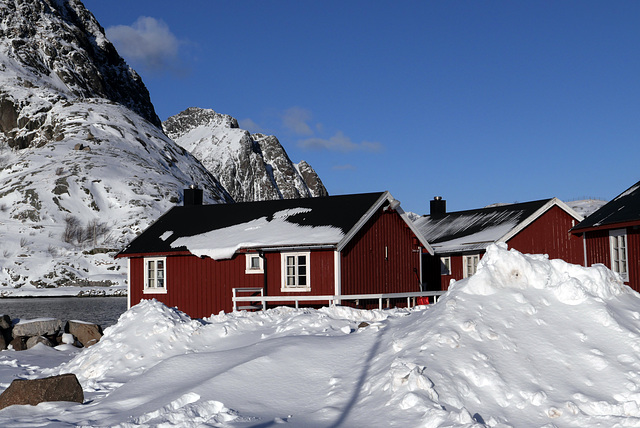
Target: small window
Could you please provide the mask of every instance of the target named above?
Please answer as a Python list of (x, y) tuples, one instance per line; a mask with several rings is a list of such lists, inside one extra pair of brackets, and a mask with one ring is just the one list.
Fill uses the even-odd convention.
[(466, 278), (471, 276), (475, 274), (477, 270), (478, 263), (480, 258), (478, 254), (473, 255), (469, 255), (463, 256), (463, 277)]
[(144, 293), (166, 293), (166, 258), (144, 258)]
[(628, 270), (627, 247), (627, 237), (625, 228), (610, 231), (611, 267), (612, 270), (620, 275), (624, 281), (628, 281)]
[(264, 273), (263, 263), (263, 259), (259, 254), (253, 253), (249, 253), (245, 255), (246, 259), (246, 268), (245, 273), (250, 274), (257, 274)]
[(442, 257), (440, 258), (441, 266), (441, 275), (451, 275), (451, 264), (450, 266), (451, 261), (450, 257)]
[(309, 267), (310, 253), (282, 253), (282, 291), (310, 291), (309, 272)]

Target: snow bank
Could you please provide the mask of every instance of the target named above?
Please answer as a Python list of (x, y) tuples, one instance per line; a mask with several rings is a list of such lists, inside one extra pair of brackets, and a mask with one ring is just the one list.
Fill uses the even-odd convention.
[[(124, 314), (116, 325), (106, 329), (104, 339), (53, 370), (41, 370), (44, 374), (75, 372), (93, 400), (90, 404), (68, 408), (55, 420), (82, 425), (100, 424), (126, 426), (265, 426), (282, 422), (294, 427), (321, 426), (534, 427), (589, 427), (640, 426), (640, 296), (624, 285), (616, 275), (602, 266), (585, 268), (535, 255), (527, 255), (498, 246), (490, 246), (475, 276), (455, 283), (437, 304), (407, 310), (361, 311), (346, 307), (324, 308), (320, 310), (279, 308), (263, 312), (222, 314), (196, 321), (155, 301), (144, 301)], [(42, 423), (52, 417), (40, 407), (25, 414), (9, 408), (0, 412), (0, 426), (19, 420)]]

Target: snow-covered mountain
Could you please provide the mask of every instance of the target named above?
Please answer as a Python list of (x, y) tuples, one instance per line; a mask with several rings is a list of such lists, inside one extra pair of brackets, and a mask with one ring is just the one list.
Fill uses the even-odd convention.
[(328, 194), (321, 180), (311, 166), (304, 161), (294, 165), (276, 137), (259, 134), (252, 134), (239, 128), (237, 120), (230, 116), (218, 113), (210, 109), (189, 108), (163, 122), (163, 127), (166, 134), (181, 146), (190, 151), (223, 185), (236, 201), (269, 200), (275, 199), (324, 196)]
[(0, 7), (0, 296), (34, 292), (35, 288), (74, 284), (114, 284), (123, 286), (126, 276), (121, 262), (114, 261), (109, 250), (118, 249), (178, 201), (184, 187), (196, 182), (205, 189), (205, 200), (209, 203), (232, 200), (221, 184), (195, 157), (164, 135), (146, 89), (140, 78), (120, 57), (91, 13), (78, 0), (2, 0)]
[(567, 203), (572, 209), (586, 218), (587, 217), (607, 203), (608, 202), (604, 200), (591, 198), (592, 199), (585, 199), (575, 200), (567, 202)]

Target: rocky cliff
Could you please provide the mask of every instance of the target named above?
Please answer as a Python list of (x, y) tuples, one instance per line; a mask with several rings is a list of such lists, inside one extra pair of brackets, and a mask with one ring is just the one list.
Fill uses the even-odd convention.
[(326, 196), (327, 192), (319, 177), (310, 165), (304, 161), (294, 165), (276, 137), (259, 134), (251, 134), (247, 131), (239, 128), (237, 120), (230, 116), (218, 113), (210, 109), (190, 108), (162, 122), (166, 134), (181, 146), (191, 152), (223, 185), (236, 201), (267, 200), (283, 198), (292, 198)]
[[(164, 135), (146, 89), (140, 78), (119, 56), (92, 15), (77, 0), (2, 0), (0, 6), (0, 166), (0, 295), (14, 295), (53, 286), (93, 284), (123, 286), (126, 275), (123, 263), (114, 261), (113, 254), (179, 200), (183, 188), (195, 182), (205, 189), (207, 203), (226, 202), (233, 200), (212, 174), (191, 154)], [(101, 291), (110, 294), (109, 287)]]

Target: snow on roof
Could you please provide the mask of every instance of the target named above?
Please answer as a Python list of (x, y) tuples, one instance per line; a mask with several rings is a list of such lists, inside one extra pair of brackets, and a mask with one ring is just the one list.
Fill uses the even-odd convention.
[(276, 212), (271, 218), (265, 217), (192, 236), (178, 238), (170, 246), (176, 248), (184, 246), (193, 254), (200, 257), (207, 256), (215, 260), (229, 259), (240, 249), (261, 248), (268, 246), (292, 246), (328, 244), (337, 244), (344, 236), (342, 230), (336, 227), (328, 226), (306, 226), (289, 222), (289, 218), (295, 215), (312, 212), (310, 208), (298, 208)]
[(237, 249), (293, 246), (338, 245), (341, 241), (350, 239), (350, 233), (359, 228), (363, 219), (372, 214), (372, 210), (391, 198), (388, 192), (331, 196), (324, 197), (247, 202), (240, 203), (174, 207), (136, 238), (117, 256), (127, 256), (132, 254), (169, 253), (188, 251), (196, 255), (222, 259), (230, 258)]
[(438, 243), (431, 244), (435, 251), (444, 253), (486, 249), (489, 245), (496, 242), (517, 226), (517, 222), (507, 222), (502, 224), (496, 225), (465, 236)]

